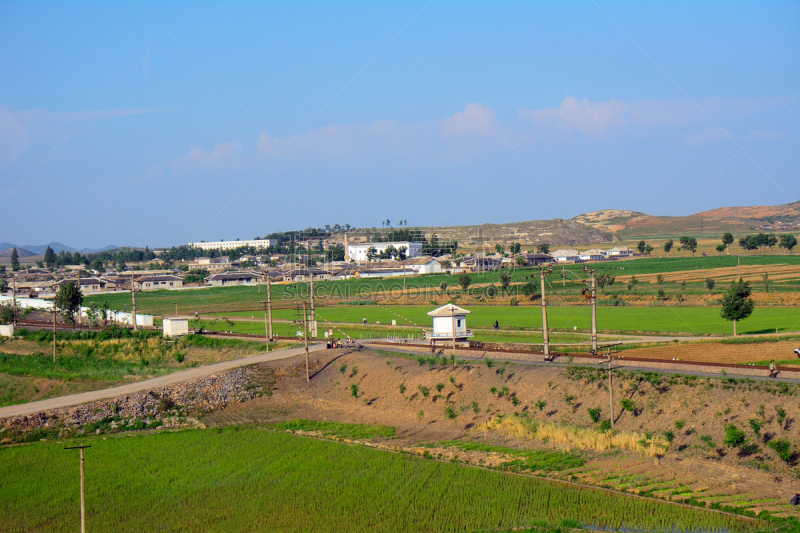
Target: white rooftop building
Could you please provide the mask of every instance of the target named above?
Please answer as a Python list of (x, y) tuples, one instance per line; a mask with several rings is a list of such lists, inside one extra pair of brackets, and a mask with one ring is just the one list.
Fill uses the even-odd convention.
[(268, 248), (266, 247), (277, 245), (277, 239), (257, 239), (259, 240), (233, 241), (225, 241), (211, 242), (200, 241), (202, 242), (189, 243), (188, 246), (206, 250), (226, 250), (238, 248), (244, 246), (258, 248)]
[(422, 242), (379, 242), (377, 243), (356, 243), (348, 244), (346, 248), (346, 259), (360, 262), (368, 260), (368, 250), (372, 247), (376, 249), (376, 254), (380, 254), (390, 245), (399, 250), (403, 246), (406, 250), (406, 258), (413, 258), (421, 255), (422, 246)]

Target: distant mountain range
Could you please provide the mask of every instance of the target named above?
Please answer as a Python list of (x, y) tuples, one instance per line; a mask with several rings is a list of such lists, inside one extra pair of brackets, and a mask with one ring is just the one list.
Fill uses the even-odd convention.
[(56, 254), (62, 251), (73, 253), (78, 251), (82, 254), (105, 251), (117, 248), (119, 246), (111, 245), (97, 249), (86, 248), (82, 249), (78, 249), (70, 247), (58, 242), (53, 242), (41, 245), (18, 245), (6, 242), (0, 243), (0, 257), (6, 256), (10, 256), (13, 248), (16, 248), (20, 257), (25, 257), (44, 254), (49, 245)]

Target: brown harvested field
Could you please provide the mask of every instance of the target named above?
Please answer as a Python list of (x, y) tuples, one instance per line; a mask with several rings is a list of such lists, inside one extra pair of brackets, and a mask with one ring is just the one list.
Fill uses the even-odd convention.
[(771, 342), (744, 344), (702, 343), (683, 343), (669, 346), (635, 349), (624, 351), (623, 355), (627, 357), (638, 357), (652, 359), (663, 359), (670, 360), (674, 358), (687, 361), (730, 363), (736, 364), (761, 362), (773, 359), (777, 361), (793, 359), (800, 365), (800, 361), (792, 351), (800, 346), (800, 341), (779, 341)]
[[(730, 282), (738, 278), (740, 274), (745, 281), (756, 282), (761, 282), (765, 273), (769, 275), (770, 281), (790, 281), (800, 279), (800, 265), (773, 264), (771, 265), (754, 265), (734, 267), (669, 272), (661, 274), (664, 282), (678, 282), (682, 281), (693, 282), (701, 282), (708, 278), (712, 278), (718, 283)], [(657, 274), (644, 274), (636, 277), (640, 282), (651, 283), (656, 283)], [(628, 281), (632, 276), (618, 276), (618, 281)]]

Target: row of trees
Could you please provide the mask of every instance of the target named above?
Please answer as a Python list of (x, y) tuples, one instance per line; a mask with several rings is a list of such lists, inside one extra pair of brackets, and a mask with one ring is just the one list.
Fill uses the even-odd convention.
[(760, 233), (756, 235), (749, 235), (739, 239), (739, 246), (746, 250), (756, 250), (760, 248), (771, 248), (777, 244), (781, 248), (785, 249), (790, 253), (797, 244), (797, 239), (794, 235), (788, 234), (783, 234), (778, 237), (774, 235)]

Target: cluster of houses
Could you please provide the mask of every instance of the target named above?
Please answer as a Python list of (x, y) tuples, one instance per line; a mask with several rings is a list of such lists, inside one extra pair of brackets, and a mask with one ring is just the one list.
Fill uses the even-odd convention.
[[(135, 270), (139, 265), (126, 265), (134, 270), (114, 273), (87, 272), (74, 265), (57, 270), (43, 268), (31, 268), (13, 273), (6, 281), (9, 291), (13, 289), (17, 296), (52, 298), (62, 283), (79, 283), (83, 294), (123, 291), (148, 291), (206, 286), (213, 287), (275, 283), (305, 282), (313, 278), (320, 281), (359, 278), (383, 278), (445, 273), (483, 272), (514, 266), (535, 266), (548, 263), (572, 263), (606, 261), (629, 258), (639, 255), (629, 248), (616, 247), (609, 250), (594, 249), (583, 251), (560, 249), (548, 254), (527, 252), (518, 254), (477, 254), (461, 257), (432, 257), (421, 254), (421, 243), (397, 242), (349, 244), (344, 260), (310, 266), (297, 263), (276, 264), (278, 258), (263, 256), (244, 256), (234, 261), (227, 257), (201, 258), (191, 261), (176, 261), (172, 269), (156, 270)], [(384, 255), (386, 250), (403, 250), (407, 258), (381, 259), (366, 258), (370, 247), (369, 256)], [(204, 271), (204, 277), (184, 277), (196, 271)]]

